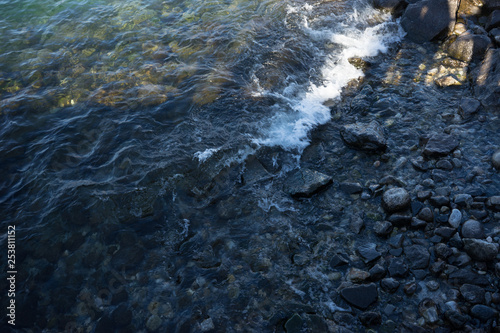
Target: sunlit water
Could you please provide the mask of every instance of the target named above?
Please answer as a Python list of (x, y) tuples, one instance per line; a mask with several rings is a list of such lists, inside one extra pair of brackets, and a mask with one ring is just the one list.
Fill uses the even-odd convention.
[[(324, 105), (339, 98), (342, 88), (363, 74), (346, 60), (351, 57), (370, 57), (384, 51), (400, 39), (401, 31), (389, 16), (371, 8), (368, 1), (218, 1), (158, 1), (88, 1), (6, 0), (0, 2), (0, 188), (2, 226), (17, 224), (19, 238), (33, 241), (27, 252), (68, 239), (76, 229), (86, 235), (105, 225), (143, 225), (145, 221), (155, 220), (154, 228), (161, 229), (168, 243), (187, 236), (191, 211), (213, 201), (214, 188), (206, 185), (225, 167), (243, 162), (262, 147), (277, 147), (297, 157), (308, 144), (310, 130), (331, 120), (330, 108)], [(288, 203), (287, 199), (268, 192), (253, 209), (267, 210)], [(218, 211), (206, 210), (206, 218), (216, 220)]]

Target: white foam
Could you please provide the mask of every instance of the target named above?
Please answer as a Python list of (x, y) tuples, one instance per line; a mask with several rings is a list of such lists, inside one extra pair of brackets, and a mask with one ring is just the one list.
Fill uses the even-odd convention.
[(195, 153), (194, 152), (194, 157), (198, 159), (199, 161), (199, 163), (203, 163), (215, 153), (219, 151), (221, 149), (219, 148), (210, 148), (203, 151), (199, 151)]
[[(352, 80), (363, 76), (363, 72), (349, 63), (348, 59), (354, 57), (370, 57), (387, 51), (390, 44), (401, 40), (403, 34), (397, 22), (389, 21), (390, 15), (384, 15), (372, 8), (368, 8), (361, 13), (354, 11), (349, 17), (350, 22), (345, 23), (342, 28), (342, 33), (324, 30), (314, 30), (310, 28), (306, 17), (304, 17), (303, 29), (314, 39), (326, 39), (338, 45), (342, 51), (338, 53), (338, 48), (334, 48), (332, 54), (328, 55), (321, 70), (322, 84), (310, 83), (306, 93), (296, 97), (289, 97), (289, 92), (295, 90), (296, 87), (286, 88), (282, 97), (293, 111), (280, 109), (271, 120), (271, 124), (265, 131), (262, 137), (252, 140), (258, 144), (272, 146), (280, 146), (288, 150), (297, 150), (301, 152), (310, 142), (308, 136), (311, 129), (319, 125), (327, 123), (331, 118), (330, 109), (323, 104), (327, 101), (338, 99), (343, 88)], [(367, 22), (383, 19), (382, 23), (362, 29), (357, 28), (358, 23)]]

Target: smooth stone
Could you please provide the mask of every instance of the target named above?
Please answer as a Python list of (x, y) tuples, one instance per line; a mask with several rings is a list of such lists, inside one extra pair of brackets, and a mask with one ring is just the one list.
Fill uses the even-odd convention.
[(377, 301), (378, 297), (378, 293), (376, 285), (373, 283), (369, 283), (371, 284), (363, 285), (353, 286), (342, 289), (340, 293), (343, 298), (350, 304), (358, 308), (363, 310), (368, 308), (372, 304)]
[(370, 244), (365, 244), (358, 247), (357, 250), (358, 253), (362, 258), (365, 263), (368, 263), (377, 259), (381, 257), (381, 253), (376, 250), (376, 244), (374, 243), (368, 243)]
[(405, 262), (402, 258), (396, 257), (398, 258), (391, 258), (389, 262), (388, 270), (391, 277), (405, 277), (408, 273), (408, 267)]
[(472, 205), (473, 200), (472, 196), (469, 194), (456, 194), (454, 198), (454, 203), (463, 208), (470, 206), (471, 203)]
[(474, 259), (479, 261), (483, 261), (485, 262), (495, 260), (498, 254), (498, 244), (490, 243), (486, 241), (478, 239), (467, 238), (463, 240), (464, 244), (464, 248), (467, 253)]
[(462, 213), (457, 209), (453, 209), (448, 219), (448, 223), (453, 227), (457, 229), (460, 226), (462, 218)]
[(387, 141), (385, 137), (383, 128), (377, 121), (373, 121), (367, 124), (365, 123), (358, 123), (346, 125), (342, 127), (340, 132), (343, 139), (346, 144), (352, 147), (369, 151), (382, 151), (386, 149), (387, 145)]
[(425, 207), (418, 213), (417, 217), (422, 220), (428, 222), (433, 222), (434, 220), (434, 215), (432, 211), (429, 207)]
[(475, 304), (483, 303), (485, 299), (485, 290), (482, 288), (478, 286), (470, 284), (465, 284), (460, 287), (460, 292), (462, 296), (466, 301), (470, 303)]
[(468, 220), (462, 225), (461, 234), (463, 238), (472, 238), (481, 239), (485, 238), (485, 235), (484, 228), (481, 222), (474, 220), (470, 219), (472, 220)]
[(470, 312), (472, 316), (479, 319), (484, 322), (488, 321), (488, 320), (497, 316), (498, 312), (494, 309), (490, 307), (480, 304), (476, 305), (472, 307)]
[(390, 213), (400, 211), (405, 209), (410, 206), (411, 200), (410, 196), (406, 190), (400, 187), (396, 187), (388, 190), (384, 192), (382, 200), (382, 205), (385, 210)]
[(294, 198), (307, 197), (311, 197), (311, 196), (325, 188), (332, 183), (332, 177), (316, 171), (309, 169), (298, 169), (289, 176), (287, 181), (284, 186), (284, 191), (289, 194)]
[(375, 234), (380, 237), (386, 237), (390, 235), (393, 229), (393, 224), (387, 221), (377, 221), (375, 224), (373, 229)]
[(449, 154), (458, 147), (459, 143), (457, 139), (454, 136), (442, 133), (438, 133), (440, 134), (435, 134), (430, 137), (424, 149), (423, 154), (428, 156), (435, 157), (445, 156)]

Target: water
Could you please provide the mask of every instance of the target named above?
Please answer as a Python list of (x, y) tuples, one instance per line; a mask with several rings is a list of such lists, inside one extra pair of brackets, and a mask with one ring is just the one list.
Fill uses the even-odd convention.
[[(269, 219), (269, 212), (293, 212), (295, 202), (273, 187), (272, 177), (280, 177), (297, 166), (297, 160), (309, 143), (311, 130), (331, 120), (330, 108), (346, 85), (363, 74), (347, 61), (352, 57), (370, 57), (386, 51), (402, 37), (399, 27), (388, 15), (375, 10), (365, 1), (169, 1), (0, 1), (0, 151), (2, 170), (0, 177), (0, 206), (3, 213), (2, 226), (16, 224), (22, 258), (19, 270), (35, 270), (21, 285), (37, 282), (41, 289), (34, 288), (40, 299), (52, 299), (62, 284), (80, 291), (84, 287), (95, 292), (98, 278), (92, 277), (87, 284), (74, 281), (61, 283), (77, 276), (86, 280), (89, 274), (104, 274), (116, 254), (114, 246), (126, 247), (119, 233), (133, 231), (147, 258), (152, 256), (148, 251), (161, 248), (168, 259), (151, 268), (146, 262), (139, 270), (151, 274), (162, 267), (172, 276), (191, 270), (187, 258), (203, 254), (203, 246), (217, 238), (219, 246), (211, 244), (212, 257), (227, 257), (235, 265), (245, 262), (247, 254), (229, 255), (233, 247), (253, 249), (247, 240), (265, 232), (270, 224), (290, 228), (290, 237), (297, 238), (289, 222), (279, 214)], [(38, 312), (38, 318), (74, 313), (79, 301), (73, 294), (66, 308)], [(266, 170), (252, 166), (253, 156), (266, 149), (270, 151), (271, 166)], [(91, 327), (99, 317), (86, 314), (74, 317), (72, 324)], [(152, 282), (140, 291), (168, 290), (167, 281), (162, 287)], [(94, 261), (79, 266), (78, 261), (90, 251), (95, 254)], [(176, 318), (183, 318), (181, 307), (171, 301)], [(131, 301), (144, 305), (139, 296), (128, 289)], [(42, 266), (52, 273), (41, 278)], [(64, 321), (58, 319), (56, 326), (65, 327)], [(255, 330), (263, 323), (255, 318)], [(134, 323), (142, 316), (136, 313)], [(263, 183), (254, 180), (269, 179)]]

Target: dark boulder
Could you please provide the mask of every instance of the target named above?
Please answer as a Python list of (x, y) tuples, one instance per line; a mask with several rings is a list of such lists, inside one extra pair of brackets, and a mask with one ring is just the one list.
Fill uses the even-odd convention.
[(342, 289), (340, 293), (343, 298), (350, 304), (360, 309), (366, 309), (373, 303), (378, 300), (378, 293), (376, 285), (373, 283), (366, 285), (357, 285), (349, 287)]

